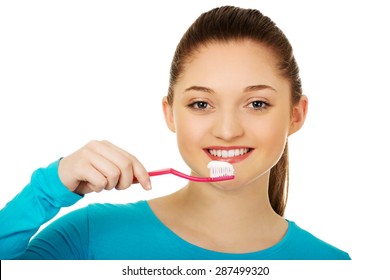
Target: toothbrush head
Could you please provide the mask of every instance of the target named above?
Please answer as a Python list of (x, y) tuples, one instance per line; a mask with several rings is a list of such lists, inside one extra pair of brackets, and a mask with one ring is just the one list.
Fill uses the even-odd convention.
[(227, 162), (221, 161), (210, 161), (207, 166), (210, 170), (210, 178), (213, 178), (220, 179), (223, 177), (230, 177), (227, 179), (233, 179), (234, 177), (234, 170), (233, 165)]

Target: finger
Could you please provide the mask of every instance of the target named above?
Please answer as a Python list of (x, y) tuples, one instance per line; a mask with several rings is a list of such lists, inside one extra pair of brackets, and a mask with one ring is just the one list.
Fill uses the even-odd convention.
[(90, 156), (91, 164), (91, 165), (105, 177), (107, 182), (105, 186), (103, 187), (107, 190), (110, 190), (117, 186), (118, 184), (119, 179), (121, 175), (121, 171), (119, 167), (114, 163), (109, 160), (98, 154), (94, 154)]
[(103, 187), (99, 187), (96, 185), (91, 184), (91, 183), (86, 181), (82, 181), (76, 189), (75, 192), (79, 194), (87, 194), (93, 192), (99, 193), (100, 192), (105, 188)]
[(152, 188), (149, 174), (148, 173), (144, 166), (138, 161), (138, 160), (134, 162), (133, 167), (133, 173), (135, 178), (141, 185), (145, 190), (151, 190)]
[[(62, 159), (61, 160), (58, 167), (58, 174), (62, 182), (68, 189), (77, 193), (82, 194), (88, 193), (92, 191), (100, 191), (105, 188), (108, 183), (106, 177), (99, 172), (96, 168), (94, 168), (90, 161), (90, 158), (93, 157), (93, 152), (87, 149), (82, 149)], [(90, 185), (94, 187), (90, 189), (85, 189), (85, 183), (82, 188), (79, 185), (84, 182), (90, 182)]]
[(83, 170), (82, 176), (80, 178), (80, 183), (76, 190), (78, 194), (85, 194), (91, 192), (91, 191), (96, 192), (100, 192), (107, 187), (108, 183), (108, 181), (106, 177), (91, 164), (86, 164)]
[(115, 145), (109, 142), (104, 140), (102, 144), (107, 147), (107, 150), (102, 148), (101, 153), (113, 160), (118, 167), (119, 167), (121, 172), (116, 189), (121, 190), (128, 188), (133, 182), (134, 178), (138, 179), (137, 180), (145, 190), (151, 190), (151, 184), (149, 175), (144, 167), (141, 163), (137, 158), (126, 151)]
[(126, 151), (113, 144), (108, 141), (92, 141), (89, 145), (95, 152), (101, 155), (109, 160), (118, 167), (120, 171), (120, 175), (116, 185), (116, 189), (121, 190), (128, 188), (133, 182), (134, 177), (136, 177), (140, 183), (143, 188), (147, 190), (151, 189), (151, 185), (149, 175), (146, 170), (143, 166), (138, 160), (138, 159)]
[(106, 189), (111, 189), (119, 184), (121, 185), (127, 184), (127, 188), (131, 184), (131, 180), (127, 180), (127, 182), (123, 182), (123, 179), (120, 178), (128, 172), (132, 172), (132, 158), (130, 154), (118, 148), (114, 145), (106, 141), (92, 141), (87, 144), (87, 149), (93, 152), (96, 155), (93, 155), (93, 165), (107, 177), (109, 184)]

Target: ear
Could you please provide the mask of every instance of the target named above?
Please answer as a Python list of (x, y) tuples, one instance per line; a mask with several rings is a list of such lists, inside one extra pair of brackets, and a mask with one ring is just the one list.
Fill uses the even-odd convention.
[(291, 135), (299, 130), (303, 125), (305, 121), (307, 113), (308, 107), (308, 98), (304, 95), (302, 95), (299, 101), (296, 105), (293, 106), (292, 117), (289, 131), (289, 135)]
[(174, 119), (173, 110), (172, 106), (168, 103), (167, 96), (163, 97), (162, 103), (163, 111), (166, 123), (168, 127), (172, 132), (176, 132)]

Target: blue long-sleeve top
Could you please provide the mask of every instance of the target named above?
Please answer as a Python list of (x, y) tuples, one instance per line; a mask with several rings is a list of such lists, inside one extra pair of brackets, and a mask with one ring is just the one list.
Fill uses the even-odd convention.
[(217, 252), (205, 249), (192, 244), (181, 238), (162, 223), (153, 212), (146, 201), (142, 201), (126, 204), (93, 204), (67, 214), (53, 222), (42, 230), (30, 241), (31, 237), (37, 232), (41, 225), (53, 218), (61, 208), (72, 205), (83, 197), (71, 192), (63, 185), (58, 176), (58, 160), (45, 168), (41, 168), (34, 172), (30, 183), (12, 200), (0, 211), (0, 259), (90, 259), (137, 260), (146, 259), (150, 260), (223, 259), (253, 259), (282, 260), (297, 259), (301, 260), (314, 259), (326, 260), (331, 259), (351, 259), (347, 253), (321, 240), (299, 227), (293, 221), (288, 221), (288, 230), (282, 240), (273, 246), (264, 250), (249, 253), (237, 254)]

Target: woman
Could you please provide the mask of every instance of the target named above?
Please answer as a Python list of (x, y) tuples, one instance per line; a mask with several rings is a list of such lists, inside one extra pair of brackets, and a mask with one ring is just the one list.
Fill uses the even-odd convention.
[[(73, 212), (59, 219), (43, 230), (29, 244), (29, 239), (43, 223), (53, 218), (60, 208), (71, 205), (88, 193), (114, 189), (127, 189), (135, 179), (147, 190), (151, 189), (150, 177), (144, 167), (134, 156), (107, 141), (92, 141), (74, 153), (35, 172), (29, 185), (0, 212), (0, 222), (5, 225), (0, 231), (1, 258), (43, 259), (350, 259), (348, 254), (322, 241), (283, 217), (286, 204), (288, 181), (288, 157), (287, 144), (288, 136), (298, 131), (304, 123), (308, 104), (307, 97), (302, 94), (298, 68), (289, 41), (270, 19), (255, 10), (227, 6), (214, 9), (201, 15), (189, 28), (179, 43), (172, 62), (168, 95), (163, 100), (163, 110), (168, 128), (177, 135), (178, 148), (192, 175), (208, 177), (207, 163), (213, 160), (226, 161), (234, 165), (236, 179), (217, 183), (201, 183), (189, 182), (180, 190), (164, 197), (122, 205), (114, 204), (95, 204)], [(11, 223), (18, 219), (18, 224)]]

